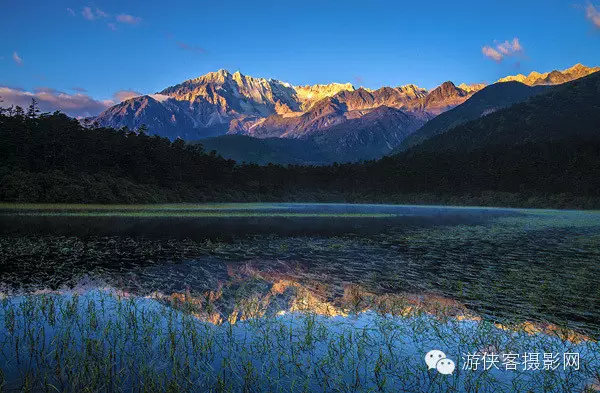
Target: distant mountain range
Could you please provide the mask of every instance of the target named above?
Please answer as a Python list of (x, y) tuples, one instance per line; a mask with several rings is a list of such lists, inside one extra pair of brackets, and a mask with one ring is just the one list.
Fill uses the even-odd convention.
[(426, 120), (463, 102), (482, 85), (457, 87), (449, 81), (431, 91), (412, 85), (397, 87), (384, 87), (377, 90), (356, 89), (350, 84), (331, 83), (326, 85), (296, 86), (276, 80), (250, 77), (237, 72), (232, 74), (225, 70), (219, 70), (165, 89), (156, 94), (133, 97), (106, 110), (95, 119), (103, 126), (136, 128), (145, 123), (152, 133), (174, 139), (178, 137), (188, 140), (223, 134), (233, 134), (248, 135), (263, 138), (273, 137), (302, 138), (327, 128), (365, 115), (371, 111), (382, 106), (403, 110)]
[(532, 72), (527, 76), (520, 74), (513, 76), (508, 76), (500, 79), (496, 82), (505, 82), (516, 81), (530, 86), (545, 85), (553, 85), (560, 84), (581, 78), (595, 72), (600, 71), (600, 67), (587, 67), (579, 63), (572, 67), (561, 71), (554, 70), (546, 73)]
[[(143, 124), (149, 127), (150, 133), (174, 139), (181, 138), (190, 141), (213, 137), (204, 141), (207, 147), (218, 146), (215, 150), (223, 156), (249, 162), (263, 162), (266, 156), (278, 163), (331, 163), (375, 159), (394, 151), (400, 151), (455, 126), (524, 100), (544, 90), (543, 85), (559, 84), (587, 75), (600, 69), (578, 64), (566, 70), (507, 77), (488, 87), (482, 84), (456, 86), (451, 82), (446, 82), (430, 91), (411, 84), (398, 87), (385, 87), (375, 90), (360, 88), (356, 89), (350, 84), (338, 84), (296, 86), (276, 80), (250, 77), (237, 72), (232, 74), (225, 70), (210, 73), (165, 89), (155, 94), (131, 98), (104, 111), (95, 119), (101, 126), (137, 128)], [(262, 138), (297, 139), (299, 143), (292, 144), (268, 142), (262, 144), (249, 142), (247, 138), (228, 138), (221, 143), (218, 139), (228, 134)], [(288, 155), (284, 153), (288, 148), (297, 152), (303, 149), (313, 149), (310, 154)], [(248, 154), (244, 157), (241, 144), (246, 145)], [(262, 153), (258, 157), (253, 148), (258, 148)]]

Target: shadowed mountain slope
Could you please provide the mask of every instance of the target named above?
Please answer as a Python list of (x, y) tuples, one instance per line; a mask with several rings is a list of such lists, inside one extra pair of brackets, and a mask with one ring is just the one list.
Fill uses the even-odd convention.
[(600, 138), (600, 126), (597, 121), (600, 117), (600, 71), (586, 77), (554, 87), (525, 101), (500, 110), (491, 114), (458, 126), (442, 134), (436, 136), (411, 149), (411, 151), (418, 152), (460, 151), (464, 152), (491, 146), (514, 146), (524, 144), (554, 142), (573, 139), (583, 140)]
[(414, 133), (406, 138), (394, 152), (399, 152), (421, 143), (427, 139), (442, 133), (456, 126), (492, 113), (500, 109), (525, 100), (548, 89), (550, 87), (543, 86), (531, 87), (518, 82), (506, 82), (490, 85), (474, 94), (470, 99), (455, 108), (443, 113), (429, 121), (424, 126)]

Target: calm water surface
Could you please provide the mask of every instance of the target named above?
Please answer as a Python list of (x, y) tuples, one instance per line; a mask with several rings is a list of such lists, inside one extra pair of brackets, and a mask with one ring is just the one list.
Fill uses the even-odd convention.
[(289, 280), (316, 291), (328, 301), (342, 296), (350, 284), (372, 294), (404, 294), (441, 296), (464, 303), (468, 308), (490, 318), (519, 318), (556, 323), (595, 332), (600, 328), (600, 212), (508, 209), (326, 204), (217, 204), (211, 205), (107, 206), (4, 206), (0, 211), (2, 240), (1, 263), (3, 267), (2, 283), (9, 288), (29, 288), (73, 286), (84, 280), (144, 294), (156, 291), (202, 293), (230, 284), (251, 283), (257, 291), (264, 291), (277, 280)]

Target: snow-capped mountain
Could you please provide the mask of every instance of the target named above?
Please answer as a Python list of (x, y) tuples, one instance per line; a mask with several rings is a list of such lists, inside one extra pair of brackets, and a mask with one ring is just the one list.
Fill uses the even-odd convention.
[(530, 86), (543, 85), (553, 85), (560, 84), (581, 78), (595, 72), (600, 71), (600, 67), (587, 67), (579, 63), (562, 71), (554, 70), (550, 72), (540, 73), (535, 71), (526, 76), (522, 74), (512, 76), (508, 76), (500, 79), (496, 82), (503, 82), (516, 81)]
[(382, 106), (403, 110), (421, 119), (427, 119), (463, 102), (479, 88), (475, 87), (460, 88), (448, 81), (431, 91), (412, 85), (396, 87), (383, 87), (376, 90), (356, 89), (349, 83), (298, 86), (272, 79), (258, 78), (244, 75), (239, 72), (231, 73), (225, 70), (219, 70), (165, 89), (155, 94), (131, 98), (108, 109), (95, 118), (101, 126), (136, 128), (143, 124), (149, 127), (151, 133), (171, 138), (196, 139), (208, 136), (229, 133), (249, 135), (259, 137), (303, 137), (349, 120), (361, 117), (373, 110)]

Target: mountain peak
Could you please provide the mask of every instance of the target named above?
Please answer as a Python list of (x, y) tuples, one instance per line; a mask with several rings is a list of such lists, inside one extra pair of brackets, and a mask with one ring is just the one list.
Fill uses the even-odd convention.
[(238, 69), (235, 73), (232, 74), (232, 78), (235, 80), (243, 80), (245, 77), (244, 73), (243, 75)]
[[(238, 70), (233, 75), (232, 73), (231, 77), (237, 84), (244, 85), (246, 82), (247, 77)], [(254, 78), (250, 77), (247, 79), (254, 80)], [(262, 79), (257, 79), (257, 80), (261, 81), (265, 81)]]
[(445, 88), (456, 88), (456, 85), (451, 81), (445, 81), (438, 87)]
[(462, 83), (457, 87), (469, 93), (473, 93), (478, 91), (481, 90), (486, 87), (486, 83), (478, 83), (470, 84)]
[(589, 67), (587, 67), (580, 63), (578, 63), (573, 66), (565, 70), (566, 71), (577, 71), (587, 69), (589, 69)]
[(411, 93), (415, 94), (422, 93), (427, 93), (427, 89), (423, 88), (420, 87), (414, 84), (407, 84), (405, 85), (399, 86), (397, 89), (402, 92), (407, 93)]
[(446, 81), (428, 93), (425, 99), (424, 106), (430, 111), (436, 115), (463, 102), (470, 94), (470, 93), (455, 86), (454, 82)]
[(225, 77), (233, 75), (227, 70), (225, 69), (218, 69), (220, 70), (216, 71), (209, 72), (195, 79), (211, 78), (212, 77)]
[(444, 82), (429, 93), (428, 96), (430, 96), (437, 100), (438, 99), (442, 99), (450, 97), (460, 96), (464, 96), (466, 92), (459, 88), (451, 81)]
[(337, 94), (346, 91), (355, 91), (354, 86), (350, 83), (331, 83), (329, 84), (322, 84), (298, 86), (294, 86), (297, 98), (302, 102), (302, 109), (309, 109), (313, 104), (322, 99), (335, 96)]
[(383, 87), (376, 90), (361, 88), (357, 89), (350, 83), (334, 83), (310, 85), (293, 85), (279, 80), (254, 77), (242, 74), (238, 69), (233, 74), (226, 69), (220, 69), (166, 88), (147, 98), (142, 97), (110, 108), (98, 117), (102, 124), (116, 125), (121, 124), (146, 124), (157, 133), (172, 136), (184, 127), (194, 135), (201, 133), (243, 133), (265, 137), (271, 136), (300, 137), (351, 119), (362, 117), (374, 111), (367, 119), (384, 117), (389, 118), (404, 117), (404, 113), (410, 113), (422, 120), (462, 103), (470, 96), (469, 92), (458, 88), (451, 82), (446, 82), (431, 92), (412, 84), (399, 87)]
[(544, 73), (540, 73), (535, 71), (526, 76), (522, 74), (504, 77), (498, 80), (497, 83), (502, 82), (515, 81), (523, 83), (530, 86), (541, 85), (553, 85), (568, 82), (588, 75), (595, 72), (600, 71), (600, 67), (587, 67), (580, 63), (578, 63), (573, 66), (562, 71), (556, 70)]
[(354, 86), (350, 83), (343, 83), (334, 82), (326, 84), (303, 85), (299, 85), (295, 88), (306, 89), (318, 90), (323, 89), (338, 89), (341, 91), (346, 90), (351, 91), (356, 90)]
[(398, 86), (402, 89), (407, 89), (416, 90), (421, 89), (421, 88), (414, 84), (405, 84), (407, 85)]
[(188, 80), (175, 86), (178, 86), (188, 84), (195, 84), (219, 81), (223, 81), (230, 78), (232, 75), (228, 70), (224, 69), (220, 69), (217, 71), (212, 71), (197, 77)]

